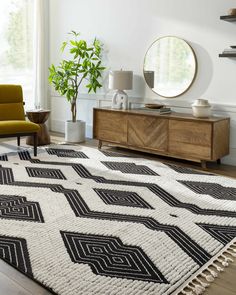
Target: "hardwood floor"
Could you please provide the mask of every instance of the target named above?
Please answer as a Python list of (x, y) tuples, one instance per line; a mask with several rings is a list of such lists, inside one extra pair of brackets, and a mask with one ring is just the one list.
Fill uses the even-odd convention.
[[(13, 268), (1, 260), (0, 261), (0, 295), (49, 295), (51, 293)], [(207, 295), (236, 295), (236, 258), (219, 276), (211, 285), (204, 294)], [(127, 154), (137, 156), (169, 163), (178, 164), (195, 169), (202, 169), (199, 164), (178, 160), (137, 152), (130, 151), (113, 147), (103, 147), (108, 148), (117, 152), (121, 152)], [(236, 167), (222, 164), (218, 165), (215, 163), (210, 163), (205, 171), (213, 172), (214, 173), (231, 177), (236, 178)], [(8, 141), (0, 140), (0, 154), (3, 153), (17, 150), (16, 140), (12, 139)], [(62, 135), (60, 134), (53, 133), (51, 138), (53, 143), (63, 143), (64, 140)], [(97, 148), (97, 141), (93, 140), (88, 140), (83, 145), (95, 148)], [(22, 140), (22, 147), (27, 147), (24, 140)], [(83, 295), (82, 293), (77, 295)]]
[(52, 294), (44, 288), (35, 282), (31, 280), (21, 273), (10, 266), (6, 263), (4, 261), (0, 260), (0, 295), (48, 295)]

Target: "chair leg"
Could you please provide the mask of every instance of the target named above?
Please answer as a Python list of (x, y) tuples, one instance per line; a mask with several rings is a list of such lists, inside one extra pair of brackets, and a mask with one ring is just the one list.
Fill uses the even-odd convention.
[(37, 133), (34, 133), (33, 137), (34, 141), (34, 155), (36, 158), (37, 154)]
[(20, 136), (17, 136), (17, 145), (20, 146)]

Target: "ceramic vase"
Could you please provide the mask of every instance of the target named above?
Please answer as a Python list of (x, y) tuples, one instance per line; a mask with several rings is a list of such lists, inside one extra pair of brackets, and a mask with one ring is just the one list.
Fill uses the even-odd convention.
[(193, 116), (201, 118), (206, 118), (211, 116), (211, 106), (208, 101), (209, 100), (201, 99), (197, 99), (192, 105)]

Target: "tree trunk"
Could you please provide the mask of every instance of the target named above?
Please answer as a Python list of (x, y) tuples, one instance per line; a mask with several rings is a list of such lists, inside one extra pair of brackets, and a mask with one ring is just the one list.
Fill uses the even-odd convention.
[(76, 100), (74, 100), (76, 99), (72, 100), (71, 105), (72, 118), (72, 122), (76, 122), (77, 112)]

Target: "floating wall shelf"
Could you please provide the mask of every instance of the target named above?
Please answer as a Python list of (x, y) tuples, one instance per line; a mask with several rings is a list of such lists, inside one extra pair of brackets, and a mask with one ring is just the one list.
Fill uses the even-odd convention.
[(236, 15), (226, 15), (224, 16), (220, 16), (220, 19), (225, 21), (232, 22), (236, 22)]
[[(236, 22), (236, 15), (226, 15), (224, 16), (220, 16), (220, 19), (224, 21), (232, 22)], [(236, 53), (223, 53), (218, 55), (220, 56), (218, 57), (234, 58), (236, 58)]]
[(220, 54), (219, 53), (219, 57), (225, 57), (232, 58), (236, 58), (236, 53), (231, 54), (229, 53), (230, 54), (224, 53)]

